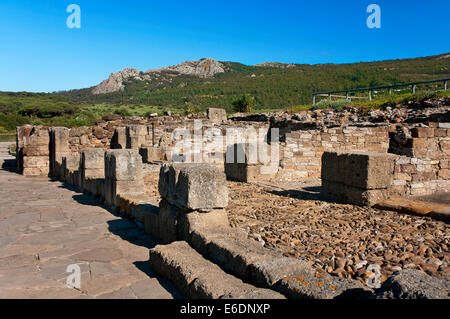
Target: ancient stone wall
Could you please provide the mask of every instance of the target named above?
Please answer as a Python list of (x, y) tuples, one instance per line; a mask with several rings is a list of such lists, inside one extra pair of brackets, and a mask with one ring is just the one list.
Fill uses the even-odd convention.
[(350, 151), (355, 150), (386, 153), (389, 146), (388, 126), (374, 127), (360, 127), (354, 126), (314, 129), (298, 129), (294, 122), (291, 127), (288, 123), (286, 128), (280, 129), (280, 137), (282, 149), (282, 158), (280, 162), (281, 174), (287, 179), (318, 179), (321, 175), (321, 162), (322, 154), (326, 151)]

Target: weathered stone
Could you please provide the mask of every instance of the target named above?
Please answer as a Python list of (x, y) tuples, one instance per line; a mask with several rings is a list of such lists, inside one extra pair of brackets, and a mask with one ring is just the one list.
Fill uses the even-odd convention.
[(372, 206), (386, 199), (390, 196), (390, 189), (379, 189), (367, 190), (359, 188), (351, 187), (346, 185), (325, 180), (322, 180), (322, 195), (325, 199), (329, 199), (334, 200), (340, 202), (344, 202), (362, 206)]
[(50, 163), (49, 158), (48, 156), (27, 156), (23, 158), (23, 167), (26, 168), (49, 168)]
[(161, 195), (164, 198), (171, 204), (182, 208), (186, 208), (192, 210), (199, 210), (208, 211), (217, 208), (223, 208), (227, 206), (228, 200), (228, 192), (225, 179), (225, 174), (216, 167), (209, 164), (180, 164), (165, 164), (161, 167), (158, 188)]
[(195, 211), (185, 212), (178, 216), (177, 227), (177, 234), (179, 240), (183, 240), (190, 241), (190, 237), (193, 231), (198, 230), (206, 230), (225, 229), (229, 227), (228, 216), (226, 210), (222, 209), (216, 209), (206, 213), (200, 213)]
[(421, 271), (414, 269), (406, 269), (396, 273), (385, 281), (377, 292), (377, 298), (384, 299), (449, 299), (450, 283), (450, 277), (448, 276), (441, 278), (432, 277)]
[(141, 157), (136, 150), (123, 149), (107, 150), (105, 156), (105, 177), (111, 179), (119, 181), (132, 181), (142, 179), (142, 161)]
[(114, 149), (125, 149), (126, 147), (127, 140), (126, 133), (126, 128), (124, 127), (116, 127), (111, 141), (111, 148)]
[(334, 152), (328, 151), (323, 153), (322, 158), (322, 165), (321, 176), (322, 180), (332, 181), (338, 183), (344, 183), (344, 162), (341, 158), (342, 152)]
[(105, 186), (104, 195), (106, 204), (112, 207), (119, 207), (120, 203), (119, 199), (117, 195), (123, 194), (127, 194), (131, 193), (133, 194), (142, 193), (143, 187), (143, 180), (134, 181), (120, 180), (120, 181), (112, 179), (106, 178), (105, 181)]
[(62, 176), (64, 173), (62, 170), (62, 158), (70, 153), (69, 144), (69, 129), (64, 127), (52, 127), (49, 132), (50, 134), (50, 170), (52, 175), (58, 177)]
[(145, 142), (145, 137), (147, 133), (147, 127), (143, 125), (128, 125), (126, 128), (126, 147), (130, 149), (133, 149), (138, 150)]
[(209, 120), (216, 123), (220, 123), (227, 120), (226, 110), (225, 109), (215, 108), (207, 108), (206, 113), (207, 111), (207, 116)]
[(281, 279), (277, 284), (275, 289), (289, 298), (296, 299), (324, 299), (347, 298), (365, 298), (371, 296), (373, 292), (360, 282), (355, 280), (349, 279), (338, 278), (316, 270), (305, 263), (303, 266), (299, 265), (297, 270), (294, 274)]
[(103, 169), (104, 171), (105, 165), (105, 154), (104, 150), (100, 149), (92, 148), (90, 149), (85, 149), (81, 151), (81, 168), (84, 169)]
[(139, 153), (142, 157), (143, 162), (146, 163), (160, 162), (167, 159), (165, 149), (161, 147), (143, 147), (139, 149)]
[(271, 288), (280, 280), (294, 274), (300, 270), (306, 267), (313, 268), (304, 261), (299, 259), (293, 258), (281, 257), (283, 258), (275, 258), (256, 262), (249, 265), (249, 270), (252, 283), (256, 284), (258, 286), (262, 287)]
[(396, 155), (388, 154), (365, 152), (325, 152), (322, 157), (322, 179), (338, 183), (342, 183), (348, 186), (359, 188), (367, 190), (388, 188), (392, 184)]
[(285, 299), (282, 295), (274, 291), (254, 287), (244, 283), (240, 280), (226, 273), (216, 265), (206, 260), (185, 242), (175, 242), (168, 245), (159, 245), (150, 250), (150, 256), (149, 263), (153, 270), (158, 274), (167, 278), (183, 293), (188, 297), (193, 298), (246, 298)]
[(246, 281), (250, 280), (251, 274), (249, 266), (253, 263), (271, 259), (276, 255), (272, 251), (263, 247), (258, 243), (252, 240), (228, 236), (227, 231), (217, 230), (195, 230), (192, 234), (191, 241), (196, 249), (212, 261), (220, 266), (226, 271)]

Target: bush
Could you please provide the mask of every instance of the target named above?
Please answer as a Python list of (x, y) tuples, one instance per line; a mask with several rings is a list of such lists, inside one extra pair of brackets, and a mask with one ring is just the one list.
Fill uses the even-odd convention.
[(253, 108), (254, 102), (254, 97), (251, 96), (247, 94), (245, 94), (240, 97), (235, 97), (232, 101), (233, 110), (236, 112), (245, 113), (251, 113)]
[(132, 113), (127, 108), (123, 107), (120, 108), (115, 110), (114, 113), (115, 114), (123, 116), (132, 116)]
[(187, 115), (192, 114), (197, 114), (201, 112), (201, 110), (198, 106), (194, 105), (191, 103), (186, 103), (186, 105), (184, 109), (184, 113)]

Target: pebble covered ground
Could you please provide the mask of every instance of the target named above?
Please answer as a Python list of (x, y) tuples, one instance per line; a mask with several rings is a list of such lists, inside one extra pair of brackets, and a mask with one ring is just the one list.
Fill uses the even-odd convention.
[[(448, 224), (425, 217), (414, 216), (364, 207), (328, 202), (319, 200), (320, 189), (316, 187), (310, 192), (299, 190), (285, 191), (273, 189), (260, 185), (232, 182), (228, 182), (230, 202), (227, 208), (231, 226), (244, 228), (248, 231), (249, 237), (259, 242), (266, 247), (278, 249), (282, 255), (306, 259), (317, 268), (342, 278), (353, 278), (365, 282), (373, 274), (366, 269), (371, 264), (379, 264), (381, 272), (381, 281), (386, 280), (393, 273), (403, 268), (413, 268), (422, 270), (433, 276), (450, 275), (450, 228)], [(152, 196), (159, 197), (157, 189), (158, 173), (154, 172), (146, 176), (147, 193)]]
[(250, 237), (269, 247), (280, 248), (284, 255), (308, 259), (317, 267), (339, 277), (354, 278), (363, 281), (372, 274), (367, 272), (367, 267), (371, 264), (377, 264), (381, 267), (382, 281), (401, 268), (411, 268), (420, 269), (433, 276), (450, 275), (449, 261), (450, 229), (448, 224), (425, 217), (413, 216), (370, 208), (328, 202), (310, 198), (315, 196), (299, 191), (288, 192), (269, 190), (264, 187), (250, 184), (229, 182), (230, 201), (228, 208), (231, 225), (248, 229)]

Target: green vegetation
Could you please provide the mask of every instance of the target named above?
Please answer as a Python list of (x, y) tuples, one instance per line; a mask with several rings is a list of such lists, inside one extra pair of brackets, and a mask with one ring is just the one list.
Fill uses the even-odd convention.
[(313, 110), (317, 109), (321, 109), (332, 108), (337, 111), (342, 111), (344, 108), (345, 107), (351, 104), (351, 102), (347, 100), (344, 100), (330, 101), (326, 99), (324, 99), (317, 103), (313, 106), (310, 108)]
[[(235, 112), (269, 112), (279, 110), (288, 110), (292, 112), (311, 109), (311, 92), (339, 90), (450, 77), (450, 59), (440, 56), (423, 58), (351, 64), (296, 65), (288, 68), (246, 66), (240, 63), (224, 62), (227, 71), (212, 78), (181, 75), (177, 76), (165, 75), (154, 81), (128, 81), (123, 91), (106, 94), (92, 95), (90, 89), (75, 90), (55, 93), (0, 92), (0, 134), (14, 132), (16, 127), (25, 124), (72, 127), (77, 126), (92, 125), (104, 115), (118, 114), (124, 116), (147, 116), (152, 113), (162, 115), (164, 111), (169, 110), (176, 114), (195, 114), (204, 112), (207, 107), (218, 107), (226, 109), (228, 113)], [(437, 90), (442, 83), (417, 86), (417, 95), (411, 96), (408, 88), (394, 91), (392, 97), (387, 96), (387, 90), (373, 93), (374, 101), (354, 99), (350, 104), (347, 100), (331, 101), (325, 98), (315, 105), (313, 109), (330, 108), (341, 110), (347, 105), (365, 108), (384, 108), (408, 101), (419, 101), (440, 96), (448, 96), (450, 92), (426, 93), (419, 93), (424, 91)], [(0, 140), (14, 140), (14, 135), (0, 135)]]
[[(163, 76), (151, 81), (130, 81), (125, 84), (125, 90), (106, 94), (93, 95), (90, 88), (56, 93), (80, 102), (96, 104), (102, 103), (115, 104), (138, 104), (153, 105), (166, 108), (190, 109), (189, 105), (193, 105), (203, 112), (208, 107), (217, 107), (224, 108), (229, 112), (233, 111), (232, 100), (246, 93), (254, 97), (253, 111), (257, 112), (263, 110), (289, 109), (301, 105), (311, 104), (311, 92), (338, 90), (353, 88), (374, 86), (450, 77), (450, 58), (446, 58), (442, 55), (422, 58), (346, 64), (324, 64), (316, 65), (300, 64), (287, 68), (247, 66), (239, 63), (224, 62), (227, 71), (212, 78), (201, 78), (194, 76), (181, 75), (175, 76)], [(430, 85), (425, 85), (418, 89), (435, 89), (443, 83), (437, 83)]]
[(392, 107), (399, 104), (406, 104), (409, 102), (419, 103), (430, 99), (442, 97), (446, 96), (450, 96), (450, 91), (439, 91), (435, 92), (425, 92), (417, 93), (413, 95), (411, 93), (395, 94), (388, 98), (382, 98), (371, 101), (359, 101), (351, 102), (350, 105), (361, 108), (379, 108), (384, 109), (388, 107)]
[[(162, 115), (165, 108), (140, 104), (121, 105), (109, 104), (90, 104), (75, 102), (61, 96), (43, 93), (33, 93), (21, 92), (17, 93), (9, 92), (0, 92), (0, 133), (15, 132), (15, 127), (26, 124), (56, 126), (65, 126), (69, 127), (78, 126), (87, 126), (92, 125), (104, 115), (118, 114), (126, 116), (146, 116), (151, 113), (157, 113)], [(9, 141), (12, 137), (5, 135), (0, 135), (0, 139)], [(180, 114), (185, 110), (176, 108), (172, 110)]]
[(232, 100), (233, 110), (233, 111), (243, 113), (251, 113), (253, 108), (254, 102), (254, 98), (248, 94), (244, 94), (240, 97), (237, 97)]

